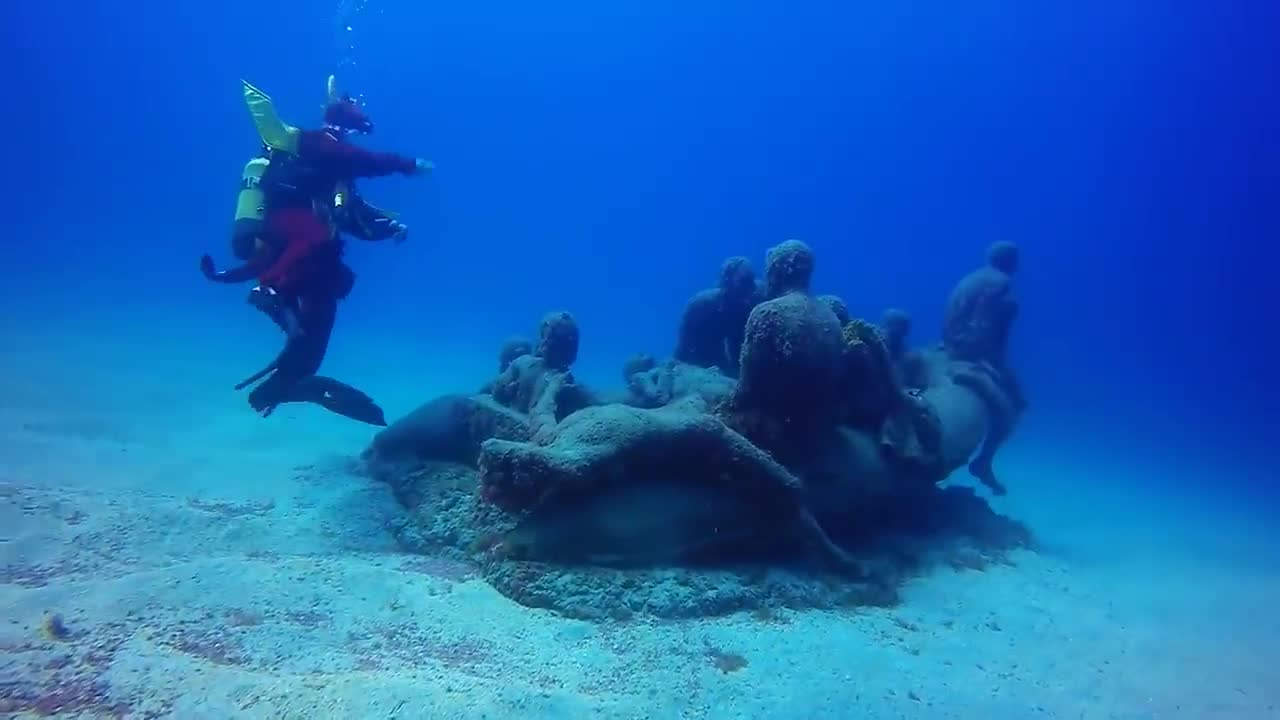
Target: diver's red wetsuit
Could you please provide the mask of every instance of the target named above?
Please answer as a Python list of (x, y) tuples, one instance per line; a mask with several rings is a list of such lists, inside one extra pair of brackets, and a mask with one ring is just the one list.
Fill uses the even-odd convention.
[[(265, 220), (268, 231), (282, 243), (281, 253), (259, 276), (259, 282), (285, 294), (294, 295), (325, 290), (323, 286), (332, 276), (327, 260), (337, 261), (339, 251), (332, 230), (312, 208), (288, 207), (268, 210)], [(332, 129), (302, 131), (299, 141), (299, 159), (331, 180), (330, 186), (347, 179), (383, 176), (397, 172), (411, 174), (417, 171), (416, 160), (389, 153), (368, 151), (344, 141)], [(317, 282), (323, 287), (313, 287)]]

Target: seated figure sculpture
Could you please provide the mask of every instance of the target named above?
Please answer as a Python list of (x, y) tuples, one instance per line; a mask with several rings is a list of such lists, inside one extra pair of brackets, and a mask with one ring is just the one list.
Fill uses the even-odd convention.
[(718, 287), (704, 290), (696, 294), (687, 302), (680, 322), (676, 347), (673, 354), (675, 360), (696, 366), (718, 368), (727, 375), (736, 377), (747, 317), (760, 299), (752, 266), (745, 257), (731, 257), (722, 264)]
[(911, 316), (904, 310), (896, 308), (888, 308), (882, 315), (880, 327), (895, 374), (903, 388), (921, 388), (924, 382), (924, 370), (922, 366), (923, 359), (918, 351), (910, 349), (908, 342), (912, 325)]
[(515, 357), (493, 382), (493, 399), (502, 405), (529, 416), (531, 431), (536, 441), (545, 441), (554, 430), (555, 424), (569, 414), (594, 403), (589, 393), (575, 382), (570, 368), (577, 357), (579, 346), (579, 330), (575, 318), (568, 312), (552, 312), (545, 316), (540, 325), (538, 342), (532, 353)]
[(1011, 278), (1018, 268), (1018, 248), (1011, 242), (995, 242), (987, 249), (987, 264), (963, 277), (949, 297), (944, 321), (942, 347), (949, 358), (958, 364), (953, 374), (956, 381), (969, 387), (983, 397), (991, 412), (992, 420), (982, 447), (969, 466), (969, 472), (999, 496), (1007, 491), (996, 477), (993, 465), (995, 454), (1011, 433), (1018, 417), (1025, 409), (1026, 403), (1016, 378), (1006, 359), (1009, 334), (1018, 309)]
[[(498, 359), (498, 375), (505, 373), (512, 363), (519, 357), (533, 353), (533, 345), (525, 338), (518, 336), (513, 336), (504, 341), (500, 349)], [(480, 393), (489, 395), (493, 393), (496, 377), (486, 382), (480, 389)]]
[(844, 409), (840, 391), (844, 345), (840, 322), (830, 304), (809, 294), (814, 262), (813, 251), (802, 241), (788, 240), (769, 250), (766, 257), (766, 294), (771, 298), (755, 307), (748, 318), (741, 358), (741, 377), (733, 394), (719, 412), (727, 424), (782, 460), (803, 454), (837, 424)]

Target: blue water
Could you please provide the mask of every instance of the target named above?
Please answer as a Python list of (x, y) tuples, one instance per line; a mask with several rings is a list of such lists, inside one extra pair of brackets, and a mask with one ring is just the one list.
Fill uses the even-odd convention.
[[(238, 171), (256, 141), (237, 91), (242, 76), (269, 91), (294, 123), (315, 121), (326, 75), (343, 64), (343, 84), (365, 95), (379, 128), (366, 144), (432, 158), (439, 167), (433, 179), (386, 179), (365, 183), (373, 200), (404, 211), (414, 238), (405, 248), (357, 247), (352, 256), (361, 280), (340, 321), (347, 326), (383, 325), (406, 336), (484, 341), (526, 329), (543, 309), (569, 308), (584, 326), (584, 362), (613, 366), (626, 351), (667, 351), (683, 299), (712, 282), (720, 258), (743, 253), (761, 264), (763, 249), (789, 236), (804, 239), (819, 252), (818, 285), (873, 319), (888, 304), (913, 312), (919, 342), (931, 341), (948, 288), (995, 238), (1018, 241), (1024, 253), (1016, 353), (1041, 417), (1060, 415), (1098, 435), (1122, 434), (1156, 451), (1171, 438), (1243, 452), (1265, 452), (1276, 346), (1265, 333), (1277, 178), (1274, 4), (1130, 6), (1091, 1), (1055, 8), (984, 2), (961, 11), (946, 3), (850, 7), (847, 3), (475, 3), (447, 8), (386, 0), (370, 3), (79, 3), (73, 16), (25, 2), (9, 17), (8, 159), (5, 303), (135, 302), (138, 290), (117, 277), (122, 270), (146, 275), (150, 294), (171, 306), (214, 310), (240, 301), (202, 282), (193, 267), (204, 250), (224, 254)], [(356, 50), (336, 46), (345, 11)]]
[[(533, 333), (544, 310), (569, 309), (582, 326), (581, 377), (612, 384), (627, 353), (669, 354), (681, 308), (691, 293), (713, 284), (720, 260), (740, 253), (762, 267), (764, 250), (786, 238), (802, 238), (817, 252), (816, 290), (840, 294), (858, 315), (874, 319), (892, 305), (911, 312), (918, 344), (936, 342), (946, 295), (959, 277), (981, 264), (987, 243), (1012, 239), (1023, 249), (1013, 353), (1033, 406), (1014, 441), (1053, 457), (1093, 457), (1093, 466), (1122, 465), (1151, 492), (1234, 499), (1274, 515), (1277, 342), (1274, 244), (1280, 236), (1280, 107), (1277, 3), (1020, 3), (678, 2), (421, 3), (404, 0), (180, 3), (85, 1), (11, 7), (4, 30), (8, 110), (0, 113), (7, 143), (0, 317), (13, 338), (38, 327), (120, 333), (140, 342), (137, 364), (147, 364), (146, 344), (183, 344), (188, 357), (252, 336), (261, 348), (238, 346), (228, 386), (276, 353), (278, 339), (232, 290), (204, 282), (196, 268), (202, 252), (230, 263), (228, 238), (240, 168), (258, 145), (238, 90), (241, 77), (268, 91), (291, 123), (317, 123), (327, 73), (366, 98), (379, 130), (362, 144), (435, 161), (433, 177), (366, 180), (369, 200), (402, 211), (412, 236), (405, 246), (352, 244), (358, 286), (343, 306), (329, 362), (358, 368), (361, 356), (474, 367), (477, 383), (487, 375), (502, 337)], [(423, 399), (405, 388), (385, 401), (394, 416)], [(245, 408), (246, 422), (278, 422), (280, 433), (304, 431), (307, 419), (260, 421)], [(386, 378), (343, 377), (386, 390)]]

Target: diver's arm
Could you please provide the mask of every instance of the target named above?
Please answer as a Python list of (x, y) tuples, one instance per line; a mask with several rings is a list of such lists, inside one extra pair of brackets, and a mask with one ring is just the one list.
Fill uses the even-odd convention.
[(408, 229), (404, 224), (397, 221), (395, 215), (370, 204), (353, 191), (351, 195), (349, 212), (346, 221), (342, 223), (341, 229), (348, 234), (362, 240), (375, 242), (393, 238), (398, 244), (406, 239)]
[(391, 153), (369, 151), (337, 139), (325, 131), (303, 131), (299, 140), (299, 153), (301, 157), (330, 167), (346, 177), (377, 177), (399, 172), (407, 175), (419, 172), (423, 167), (421, 161)]
[(391, 239), (397, 244), (402, 243), (407, 239), (408, 227), (404, 224), (388, 216), (380, 215), (374, 217), (363, 223), (361, 227), (350, 232), (352, 236), (362, 240), (374, 242)]

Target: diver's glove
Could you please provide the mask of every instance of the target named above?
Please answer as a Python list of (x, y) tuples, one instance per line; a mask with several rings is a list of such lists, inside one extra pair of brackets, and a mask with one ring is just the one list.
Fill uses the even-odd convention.
[(251, 279), (261, 271), (262, 267), (259, 262), (251, 261), (241, 266), (235, 267), (229, 270), (218, 271), (212, 257), (206, 254), (201, 257), (200, 267), (202, 274), (210, 281), (222, 283), (238, 283)]
[(415, 173), (428, 173), (434, 170), (434, 163), (428, 160), (418, 158), (415, 162)]
[(391, 221), (391, 227), (392, 231), (391, 238), (395, 244), (401, 244), (407, 241), (408, 237), (408, 228), (405, 224), (395, 221)]
[(377, 231), (375, 237), (386, 238), (391, 238), (397, 245), (407, 241), (408, 229), (407, 225), (387, 217), (381, 217), (374, 220), (373, 224)]

